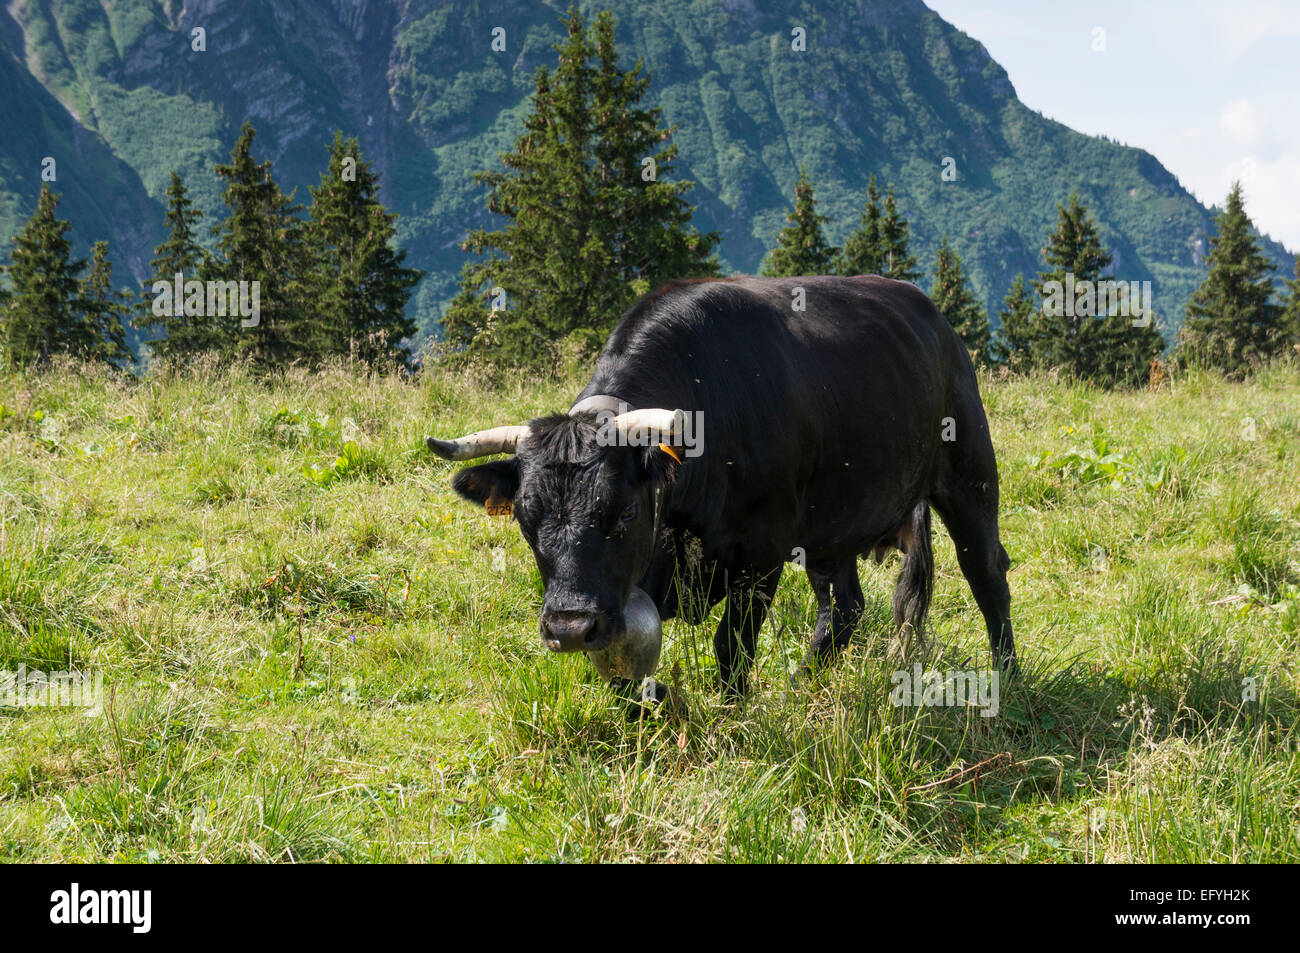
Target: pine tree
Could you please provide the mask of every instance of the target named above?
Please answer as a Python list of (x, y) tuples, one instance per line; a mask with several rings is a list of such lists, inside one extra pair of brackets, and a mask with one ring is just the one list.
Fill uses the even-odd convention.
[(307, 270), (303, 224), (291, 196), (286, 196), (271, 176), (271, 162), (255, 163), (250, 151), (255, 134), (253, 127), (245, 121), (228, 164), (215, 166), (216, 173), (227, 183), (222, 199), (229, 211), (227, 218), (212, 228), (222, 260), (215, 268), (215, 277), (225, 281), (260, 281), (260, 314), (257, 326), (243, 327), (239, 316), (207, 316), (224, 339), (223, 353), (232, 356), (247, 356), (260, 366), (282, 366), (298, 360), (315, 361), (324, 336), (321, 321), (309, 304), (303, 280)]
[(843, 276), (882, 274), (886, 269), (886, 255), (883, 244), (880, 197), (874, 173), (869, 178), (867, 201), (858, 228), (847, 240), (837, 260), (836, 272)]
[(663, 128), (661, 109), (640, 106), (651, 85), (639, 59), (630, 70), (620, 71), (615, 43), (615, 20), (609, 10), (599, 13), (594, 27), (597, 70), (594, 78), (593, 119), (595, 124), (593, 173), (599, 183), (602, 211), (611, 230), (605, 241), (620, 252), (614, 256), (614, 291), (632, 288), (634, 298), (672, 278), (687, 276), (714, 276), (721, 273), (713, 253), (720, 238), (715, 234), (701, 235), (690, 225), (694, 209), (683, 197), (695, 183), (663, 179), (663, 172), (671, 172), (679, 149), (671, 139), (677, 127)]
[(910, 230), (908, 222), (899, 214), (891, 184), (888, 188), (884, 208), (884, 215), (881, 225), (881, 235), (884, 269), (881, 274), (894, 279), (916, 283), (922, 275), (916, 259), (909, 251)]
[(1279, 317), (1278, 325), (1279, 345), (1277, 349), (1282, 355), (1300, 356), (1300, 256), (1297, 256), (1295, 262), (1295, 277), (1285, 281), (1288, 291), (1283, 310)]
[(312, 198), (307, 229), (307, 252), (312, 263), (310, 286), (323, 338), (316, 352), (351, 355), (366, 363), (404, 360), (402, 340), (415, 334), (415, 323), (404, 314), (409, 295), (424, 273), (404, 266), (406, 251), (393, 251), (396, 216), (378, 201), (379, 177), (370, 163), (362, 159), (356, 138), (344, 139), (338, 130), (329, 148), (329, 163), (318, 187), (310, 189)]
[(178, 173), (174, 170), (166, 192), (167, 206), (164, 222), (167, 238), (156, 249), (150, 264), (151, 279), (145, 283), (151, 294), (142, 297), (139, 323), (143, 327), (162, 332), (166, 336), (148, 343), (154, 355), (170, 360), (185, 360), (203, 352), (222, 350), (229, 338), (229, 326), (201, 315), (172, 314), (171, 291), (163, 292), (161, 302), (151, 292), (156, 282), (166, 283), (171, 288), (178, 273), (186, 280), (204, 278), (211, 269), (207, 254), (197, 241), (197, 232), (203, 213), (193, 205)]
[(43, 186), (38, 199), (37, 208), (20, 233), (14, 236), (10, 264), (6, 269), (13, 287), (4, 314), (3, 336), (11, 363), (21, 366), (43, 363), (56, 354), (71, 353), (89, 357), (94, 348), (93, 337), (82, 324), (78, 306), (81, 273), (86, 261), (71, 259), (70, 223), (55, 216), (59, 197)]
[(1159, 330), (1162, 321), (1153, 313), (1149, 315), (1145, 325), (1133, 323), (1135, 319), (1121, 314), (1098, 317), (1093, 323), (1096, 331), (1088, 373), (1091, 379), (1108, 386), (1138, 386), (1149, 380), (1153, 360), (1157, 359), (1164, 349), (1164, 340)]
[[(682, 197), (695, 183), (668, 181), (676, 151), (669, 141), (673, 130), (661, 127), (661, 111), (640, 106), (650, 81), (637, 63), (630, 71), (619, 70), (613, 42), (614, 20), (606, 12), (589, 31), (582, 15), (572, 6), (563, 19), (567, 39), (556, 47), (558, 59), (554, 72), (543, 66), (535, 74), (532, 107), (512, 152), (501, 154), (504, 172), (479, 172), (474, 179), (488, 188), (488, 210), (508, 219), (502, 229), (473, 231), (463, 247), (484, 257), (463, 269), (461, 290), (444, 317), (444, 335), (451, 346), (501, 362), (530, 362), (549, 357), (556, 342), (570, 337), (588, 345), (600, 343), (635, 297), (668, 278), (718, 274), (715, 234), (701, 235), (688, 225), (693, 209)], [(491, 311), (487, 299), (505, 305)]]
[(795, 208), (787, 217), (788, 224), (778, 235), (777, 244), (768, 254), (760, 269), (760, 274), (773, 277), (786, 277), (833, 274), (838, 250), (826, 242), (821, 225), (829, 221), (829, 217), (817, 215), (813, 186), (802, 170), (795, 187)]
[(1188, 304), (1184, 323), (1180, 333), (1179, 352), (1190, 363), (1220, 368), (1230, 376), (1240, 377), (1265, 359), (1278, 337), (1278, 314), (1271, 303), (1272, 285), (1269, 274), (1274, 268), (1263, 256), (1251, 231), (1252, 225), (1245, 211), (1240, 182), (1234, 182), (1222, 212), (1215, 217), (1217, 233), (1210, 241), (1208, 273)]
[(1030, 334), (1033, 363), (1042, 367), (1063, 367), (1076, 377), (1106, 385), (1139, 383), (1146, 376), (1149, 362), (1160, 354), (1164, 343), (1153, 319), (1145, 326), (1133, 324), (1132, 319), (1119, 311), (1102, 315), (1093, 315), (1093, 305), (1100, 301), (1100, 296), (1083, 294), (1090, 285), (1094, 290), (1113, 258), (1101, 243), (1099, 232), (1076, 192), (1071, 194), (1066, 205), (1058, 205), (1058, 223), (1042, 253), (1051, 270), (1040, 272), (1037, 290), (1044, 302), (1042, 312), (1032, 324)]
[(945, 233), (942, 238), (936, 261), (935, 280), (930, 296), (936, 306), (957, 332), (978, 363), (986, 363), (989, 358), (990, 331), (987, 314), (968, 285), (961, 259), (951, 246)]
[(1037, 292), (1044, 302), (1043, 311), (1032, 332), (1034, 363), (1041, 367), (1062, 367), (1077, 373), (1086, 367), (1084, 337), (1090, 338), (1089, 328), (1083, 323), (1092, 319), (1064, 299), (1069, 289), (1083, 282), (1096, 282), (1112, 261), (1112, 256), (1102, 245), (1096, 228), (1076, 193), (1071, 193), (1066, 205), (1058, 205), (1058, 222), (1042, 253), (1050, 269), (1039, 273)]
[(1032, 349), (1034, 324), (1037, 319), (1037, 310), (1032, 293), (1025, 282), (1023, 274), (1017, 274), (999, 313), (1000, 324), (992, 348), (994, 360), (1013, 370), (1024, 370), (1033, 365)]
[(483, 266), (467, 262), (461, 271), (460, 289), (443, 312), (440, 322), (443, 342), (451, 354), (475, 355), (480, 354), (491, 354), (497, 350), (494, 342), (490, 340), (489, 320), (492, 314), (478, 290), (484, 278), (476, 276), (476, 270)]
[(89, 272), (81, 283), (79, 296), (80, 320), (78, 324), (86, 339), (85, 352), (96, 359), (119, 364), (129, 359), (131, 355), (125, 340), (125, 326), (130, 320), (133, 296), (115, 289), (112, 282), (112, 264), (108, 256), (108, 242), (99, 240), (93, 245)]

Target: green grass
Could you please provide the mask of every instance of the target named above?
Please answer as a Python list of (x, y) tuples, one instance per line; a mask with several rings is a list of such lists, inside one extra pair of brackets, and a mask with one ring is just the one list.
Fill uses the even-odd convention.
[[(812, 861), (1300, 861), (1300, 740), (1296, 705), (1300, 639), (1300, 370), (1278, 367), (1245, 385), (1194, 375), (1159, 393), (1109, 393), (1041, 378), (983, 382), (1002, 473), (1003, 524), (1024, 677), (1003, 688), (998, 718), (959, 708), (899, 708), (890, 704), (889, 603), (897, 562), (862, 566), (868, 607), (851, 649), (816, 685), (794, 692), (786, 680), (814, 626), (815, 602), (801, 574), (788, 571), (761, 639), (752, 692), (743, 707), (724, 706), (715, 685), (711, 627), (669, 623), (661, 672), (690, 707), (688, 720), (660, 717), (632, 723), (583, 658), (548, 656), (536, 635), (538, 575), (517, 528), (458, 501), (448, 487), (453, 468), (423, 450), (425, 432), (452, 434), (565, 407), (582, 382), (577, 374), (489, 389), (463, 376), (431, 374), (416, 382), (337, 369), (264, 382), (205, 371), (129, 384), (67, 366), (36, 377), (0, 377), (0, 669), (76, 667), (103, 673), (106, 711), (98, 718), (70, 709), (0, 709), (0, 861)], [(983, 626), (942, 529), (936, 529), (935, 668), (988, 665)]]

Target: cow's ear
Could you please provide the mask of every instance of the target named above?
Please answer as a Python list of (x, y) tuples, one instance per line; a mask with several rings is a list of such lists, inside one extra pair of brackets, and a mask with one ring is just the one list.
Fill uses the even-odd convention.
[(650, 478), (653, 489), (658, 489), (673, 483), (683, 462), (682, 448), (663, 444), (657, 444), (642, 449), (642, 468)]
[(452, 482), (453, 489), (464, 498), (486, 508), (491, 515), (509, 515), (512, 501), (518, 487), (519, 475), (517, 459), (513, 457), (506, 460), (498, 460), (465, 468), (456, 473)]

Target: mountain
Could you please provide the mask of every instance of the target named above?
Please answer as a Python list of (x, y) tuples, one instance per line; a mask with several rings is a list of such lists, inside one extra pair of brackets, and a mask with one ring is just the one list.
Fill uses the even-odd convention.
[[(413, 265), (429, 271), (413, 302), (422, 328), (433, 328), (466, 256), (458, 246), (467, 229), (490, 221), (470, 173), (493, 166), (519, 133), (536, 66), (553, 61), (562, 4), (529, 0), (398, 0), (386, 3), (369, 0), (13, 0), (0, 15), (0, 78), (7, 92), (0, 113), (11, 133), (0, 142), (0, 237), (5, 244), (34, 208), (43, 157), (55, 157), (63, 212), (83, 253), (96, 238), (111, 239), (119, 280), (142, 278), (161, 229), (163, 195), (171, 169), (178, 169), (202, 210), (218, 215), (220, 189), (210, 167), (224, 158), (245, 118), (258, 129), (255, 155), (274, 160), (277, 179), (303, 202), (325, 164), (325, 147), (336, 128), (357, 137), (384, 177), (384, 200), (400, 214), (399, 235)], [(829, 236), (839, 244), (858, 222), (870, 172), (891, 183), (913, 230), (914, 250), (928, 273), (943, 233), (964, 258), (979, 295), (995, 310), (1016, 272), (1035, 273), (1059, 203), (1077, 188), (1115, 255), (1116, 278), (1153, 281), (1156, 310), (1176, 322), (1201, 275), (1212, 215), (1150, 153), (1072, 131), (1021, 104), (1007, 75), (982, 46), (915, 0), (659, 0), (582, 3), (587, 13), (610, 6), (619, 18), (618, 39), (626, 65), (640, 57), (651, 74), (653, 99), (677, 128), (678, 177), (696, 180), (697, 225), (722, 232), (721, 256), (727, 268), (752, 273), (784, 221), (800, 166), (815, 180), (821, 211), (834, 217)], [(1267, 240), (1266, 253), (1288, 275), (1294, 259), (1279, 243)], [(505, 52), (491, 50), (495, 27), (505, 29)], [(804, 29), (806, 50), (791, 48), (795, 27)], [(944, 181), (945, 159), (957, 179)]]

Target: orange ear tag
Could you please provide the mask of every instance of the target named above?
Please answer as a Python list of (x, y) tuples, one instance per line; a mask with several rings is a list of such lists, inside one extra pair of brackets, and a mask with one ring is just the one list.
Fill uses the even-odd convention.
[(679, 451), (670, 445), (659, 443), (659, 449), (667, 454), (675, 460), (679, 465), (683, 463), (683, 459)]
[(498, 493), (497, 488), (493, 486), (489, 496), (485, 503), (485, 511), (490, 516), (498, 516), (509, 517), (512, 512), (512, 505), (511, 501), (503, 497)]

